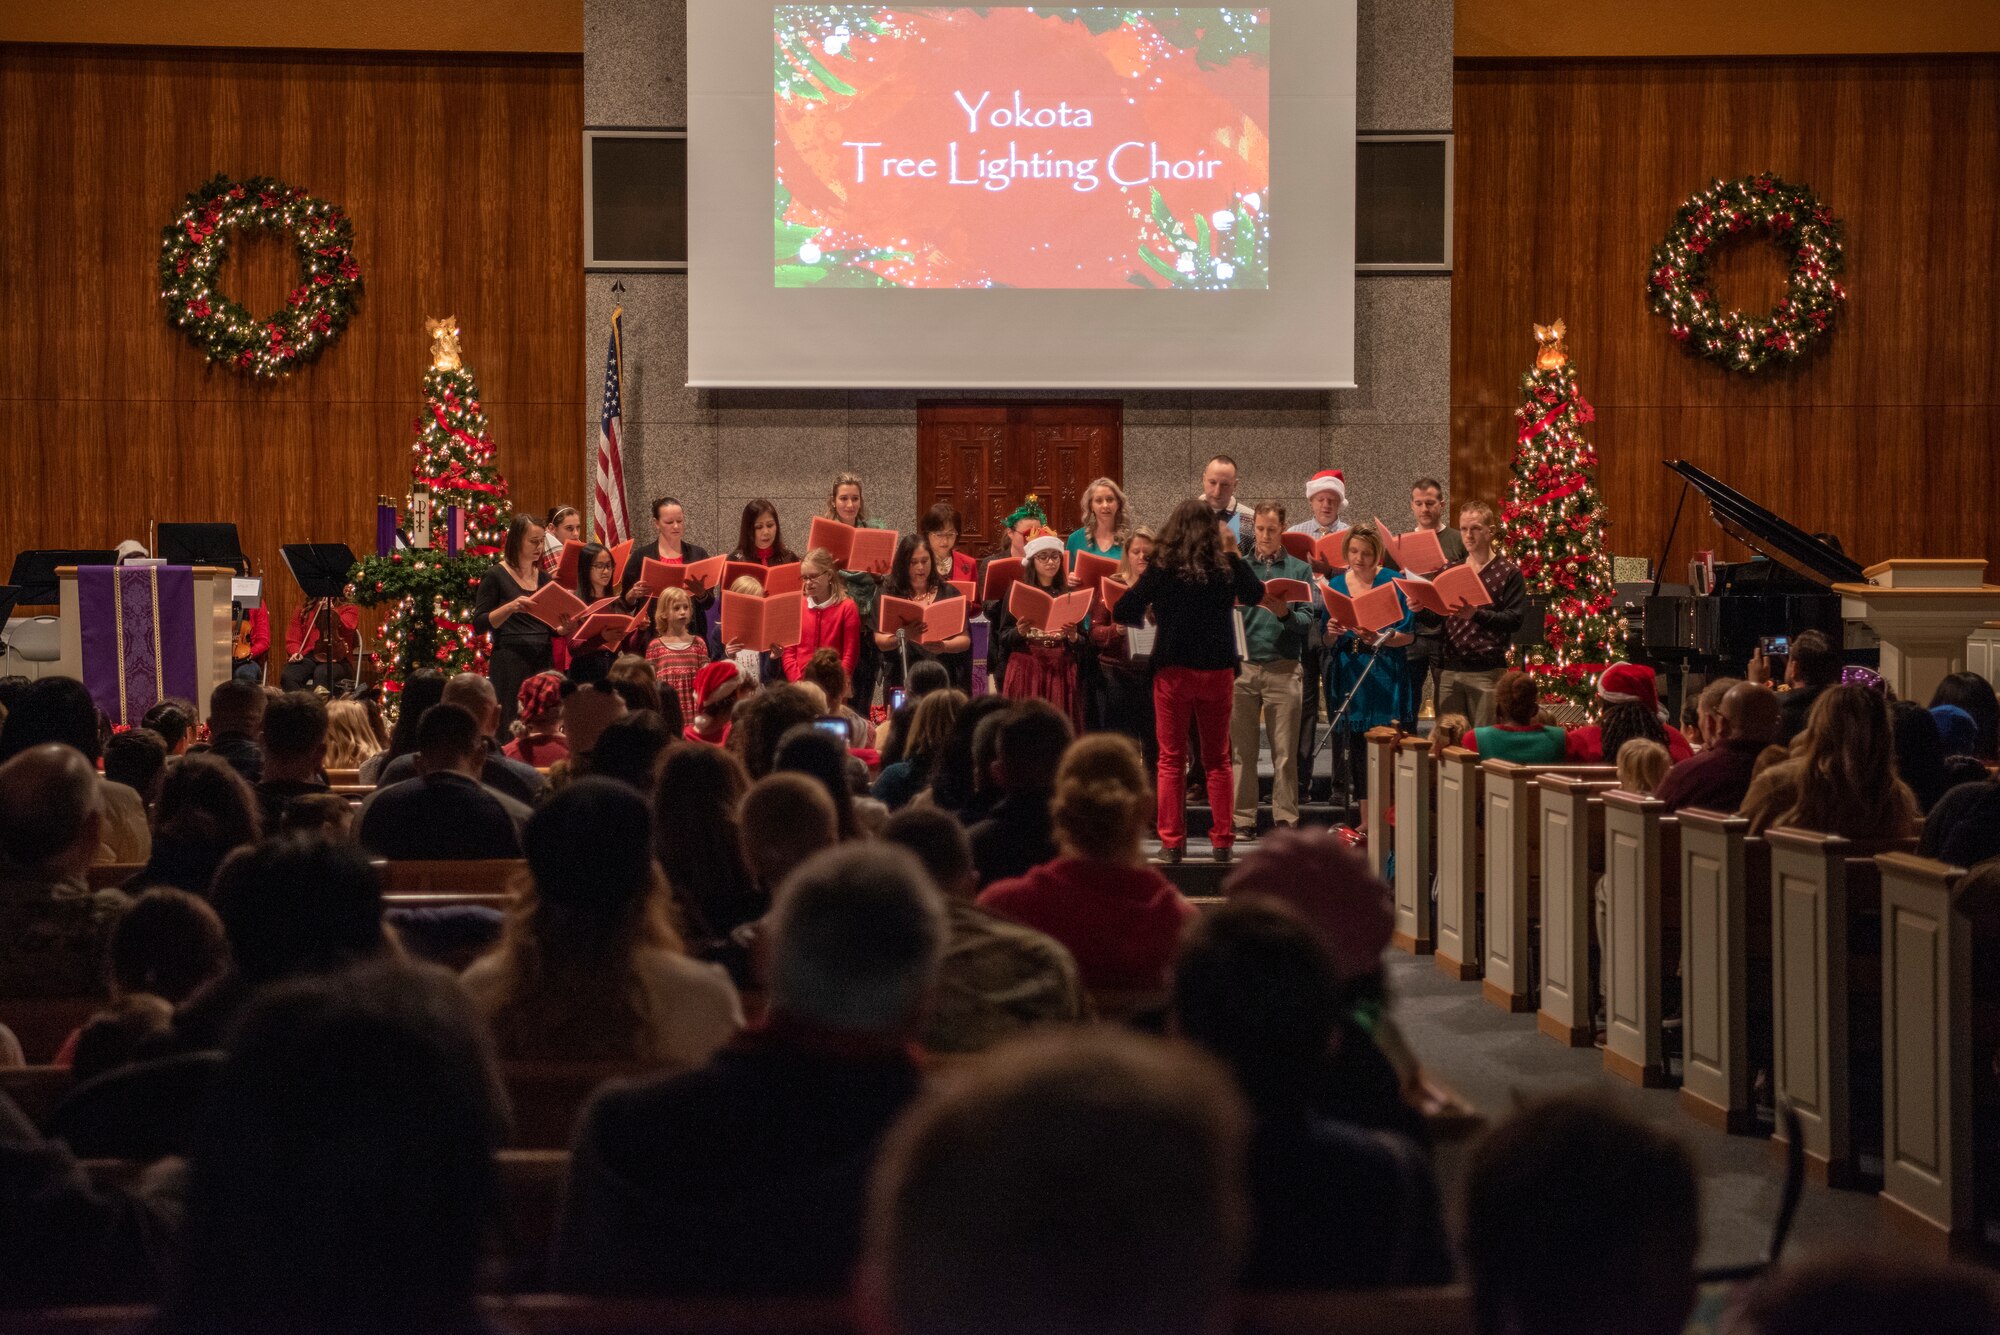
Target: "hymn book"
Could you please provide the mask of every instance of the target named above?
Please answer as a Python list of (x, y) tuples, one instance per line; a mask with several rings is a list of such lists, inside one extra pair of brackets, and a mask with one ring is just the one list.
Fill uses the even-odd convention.
[(1075, 626), (1088, 615), (1096, 596), (1093, 590), (1078, 590), (1054, 596), (1024, 581), (1016, 580), (1008, 590), (1008, 611), (1021, 623), (1048, 634), (1061, 634)]
[(571, 637), (574, 641), (585, 644), (600, 640), (605, 648), (615, 648), (634, 629), (645, 622), (643, 617), (622, 612), (622, 602), (614, 597), (602, 600), (587, 607)]
[(587, 605), (569, 589), (561, 584), (552, 581), (545, 584), (527, 599), (524, 609), (528, 614), (552, 628), (559, 628), (563, 622), (573, 620), (587, 611)]
[(738, 643), (761, 652), (774, 652), (796, 645), (802, 637), (804, 601), (802, 592), (757, 596), (725, 590), (721, 596), (721, 637), (724, 644)]
[(1374, 632), (1383, 630), (1400, 622), (1405, 614), (1393, 581), (1378, 586), (1352, 600), (1323, 581), (1319, 587), (1333, 624), (1341, 629)]
[(821, 516), (812, 518), (807, 549), (823, 549), (833, 556), (839, 570), (866, 573), (880, 577), (889, 574), (900, 535), (896, 531), (852, 527), (833, 519)]
[(723, 578), (727, 563), (724, 557), (716, 556), (690, 564), (672, 564), (649, 557), (644, 559), (640, 580), (655, 594), (669, 587), (684, 587), (692, 596), (699, 597), (714, 589)]
[(1375, 521), (1377, 533), (1383, 543), (1385, 559), (1384, 564), (1392, 564), (1410, 574), (1429, 575), (1445, 567), (1448, 561), (1436, 531), (1419, 529), (1397, 537), (1378, 517)]
[(1277, 578), (1265, 581), (1263, 599), (1259, 605), (1265, 610), (1281, 619), (1291, 615), (1291, 603), (1312, 603), (1312, 587), (1304, 581), (1286, 578)]
[(984, 570), (980, 599), (985, 602), (1002, 602), (1006, 597), (1010, 586), (1021, 578), (1024, 566), (1022, 558), (1007, 557), (994, 559), (988, 562)]
[(1404, 576), (1394, 581), (1414, 605), (1441, 616), (1450, 616), (1474, 607), (1489, 605), (1492, 600), (1477, 571), (1468, 565), (1461, 564), (1450, 568), (1430, 579), (1419, 576)]
[(558, 582), (569, 588), (575, 588), (578, 583), (579, 562), (584, 543), (580, 541), (573, 540), (564, 542), (553, 577)]
[(928, 604), (884, 595), (878, 607), (879, 634), (889, 635), (907, 629), (919, 644), (935, 645), (965, 633), (968, 602), (962, 598), (940, 598)]
[(1095, 590), (1104, 578), (1116, 578), (1120, 568), (1120, 561), (1087, 552), (1078, 552), (1075, 557), (1074, 566), (1070, 581), (1071, 588)]

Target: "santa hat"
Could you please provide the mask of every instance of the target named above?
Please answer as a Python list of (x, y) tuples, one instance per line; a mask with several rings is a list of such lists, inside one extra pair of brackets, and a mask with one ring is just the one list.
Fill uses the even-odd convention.
[(712, 706), (732, 697), (743, 684), (743, 678), (736, 664), (728, 659), (705, 664), (697, 673), (694, 682), (694, 691), (698, 709), (706, 712)]
[(1306, 483), (1306, 494), (1309, 499), (1320, 492), (1331, 491), (1337, 495), (1341, 504), (1345, 505), (1347, 494), (1343, 472), (1335, 469), (1326, 469), (1315, 473)]
[(1600, 677), (1597, 684), (1597, 696), (1607, 704), (1624, 704), (1637, 703), (1664, 719), (1666, 715), (1659, 705), (1655, 675), (1651, 668), (1629, 663), (1620, 663), (1609, 666)]
[(1031, 561), (1044, 552), (1053, 552), (1059, 554), (1066, 554), (1065, 541), (1052, 530), (1045, 528), (1037, 532), (1025, 545), (1024, 550), (1025, 558)]

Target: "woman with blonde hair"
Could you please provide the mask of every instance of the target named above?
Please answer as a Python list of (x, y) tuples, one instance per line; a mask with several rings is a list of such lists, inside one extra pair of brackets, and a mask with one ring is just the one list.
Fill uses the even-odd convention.
[[(1329, 719), (1338, 722), (1333, 730), (1335, 785), (1353, 803), (1366, 796), (1365, 735), (1372, 728), (1396, 725), (1408, 646), (1414, 641), (1415, 617), (1399, 590), (1396, 594), (1401, 617), (1387, 626), (1360, 630), (1338, 628), (1327, 619), (1322, 640), (1329, 650), (1324, 669), (1325, 702)], [(1393, 575), (1383, 567), (1384, 545), (1372, 526), (1362, 525), (1344, 531), (1341, 541), (1346, 566), (1325, 581), (1327, 588), (1355, 600), (1376, 588), (1393, 584)]]
[(645, 796), (614, 780), (584, 776), (567, 785), (527, 820), (523, 837), (528, 868), (497, 948), (468, 967), (461, 979), (491, 1029), (502, 1058), (515, 1061), (601, 1062), (686, 1069), (701, 1065), (743, 1025), (736, 989), (721, 968), (689, 959), (668, 917), (666, 882), (652, 853), (652, 814)]
[(1648, 738), (1632, 738), (1622, 745), (1616, 757), (1616, 772), (1618, 787), (1624, 791), (1641, 795), (1651, 795), (1664, 777), (1672, 762), (1666, 747)]
[(1089, 989), (1148, 990), (1165, 988), (1182, 929), (1198, 912), (1148, 860), (1142, 845), (1153, 806), (1140, 753), (1130, 738), (1095, 732), (1073, 743), (1058, 767), (1051, 810), (1058, 857), (1017, 878), (995, 881), (977, 897), (980, 906), (1046, 933), (1070, 949), (1085, 985)]
[(1739, 812), (1750, 819), (1750, 833), (1759, 834), (1774, 825), (1791, 826), (1859, 841), (1894, 841), (1915, 835), (1921, 814), (1915, 794), (1898, 775), (1889, 716), (1885, 701), (1864, 685), (1837, 685), (1825, 688), (1812, 707), (1791, 757), (1764, 770), (1753, 779)]
[(823, 548), (813, 548), (801, 562), (801, 580), (805, 603), (800, 641), (782, 651), (785, 677), (794, 683), (801, 680), (814, 652), (821, 647), (834, 648), (851, 679), (858, 665), (861, 636), (859, 611), (830, 552)]
[(869, 794), (884, 803), (892, 812), (906, 805), (929, 784), (936, 760), (942, 754), (968, 697), (961, 691), (949, 688), (927, 694), (916, 703), (902, 758), (883, 767)]
[[(870, 711), (880, 670), (880, 654), (871, 635), (858, 635), (853, 653), (842, 652), (844, 666), (849, 675), (855, 707), (865, 715)], [(876, 529), (885, 527), (867, 518), (862, 478), (854, 472), (837, 473), (827, 504), (825, 517), (857, 529)], [(863, 571), (838, 571), (848, 597), (852, 600), (857, 625), (874, 623), (883, 579), (889, 572), (885, 570)], [(796, 681), (797, 677), (787, 661), (787, 675)], [(815, 596), (808, 590), (808, 600)]]
[(1131, 533), (1126, 496), (1119, 484), (1108, 477), (1101, 477), (1088, 484), (1081, 498), (1081, 525), (1068, 536), (1065, 548), (1072, 558), (1079, 551), (1113, 559), (1120, 558)]
[(365, 761), (383, 750), (372, 727), (365, 705), (355, 700), (334, 700), (327, 706), (328, 728), (324, 766), (330, 770), (358, 770)]

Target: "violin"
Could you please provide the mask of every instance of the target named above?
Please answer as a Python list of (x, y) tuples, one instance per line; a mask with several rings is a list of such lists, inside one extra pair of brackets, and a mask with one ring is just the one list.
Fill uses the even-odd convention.
[(235, 629), (233, 639), (232, 660), (238, 663), (251, 658), (254, 651), (252, 645), (252, 623), (248, 612), (239, 605), (232, 604), (232, 616)]
[[(290, 662), (311, 661), (315, 663), (328, 664), (352, 661), (358, 642), (357, 631), (348, 627), (340, 616), (339, 601), (333, 598), (322, 598), (309, 601), (298, 614), (302, 628), (300, 640), (301, 650)], [(332, 630), (331, 644), (322, 636), (322, 629), (330, 626)]]

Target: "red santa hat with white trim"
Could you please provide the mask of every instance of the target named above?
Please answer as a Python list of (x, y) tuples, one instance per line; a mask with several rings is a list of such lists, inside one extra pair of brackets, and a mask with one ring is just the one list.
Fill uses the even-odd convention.
[(1597, 697), (1607, 704), (1639, 703), (1662, 719), (1666, 720), (1666, 713), (1659, 703), (1655, 675), (1652, 669), (1636, 664), (1621, 663), (1608, 666), (1597, 681)]
[(1337, 495), (1342, 506), (1346, 503), (1347, 491), (1342, 471), (1335, 469), (1325, 469), (1314, 474), (1308, 481), (1305, 488), (1308, 499), (1321, 492), (1331, 491)]

